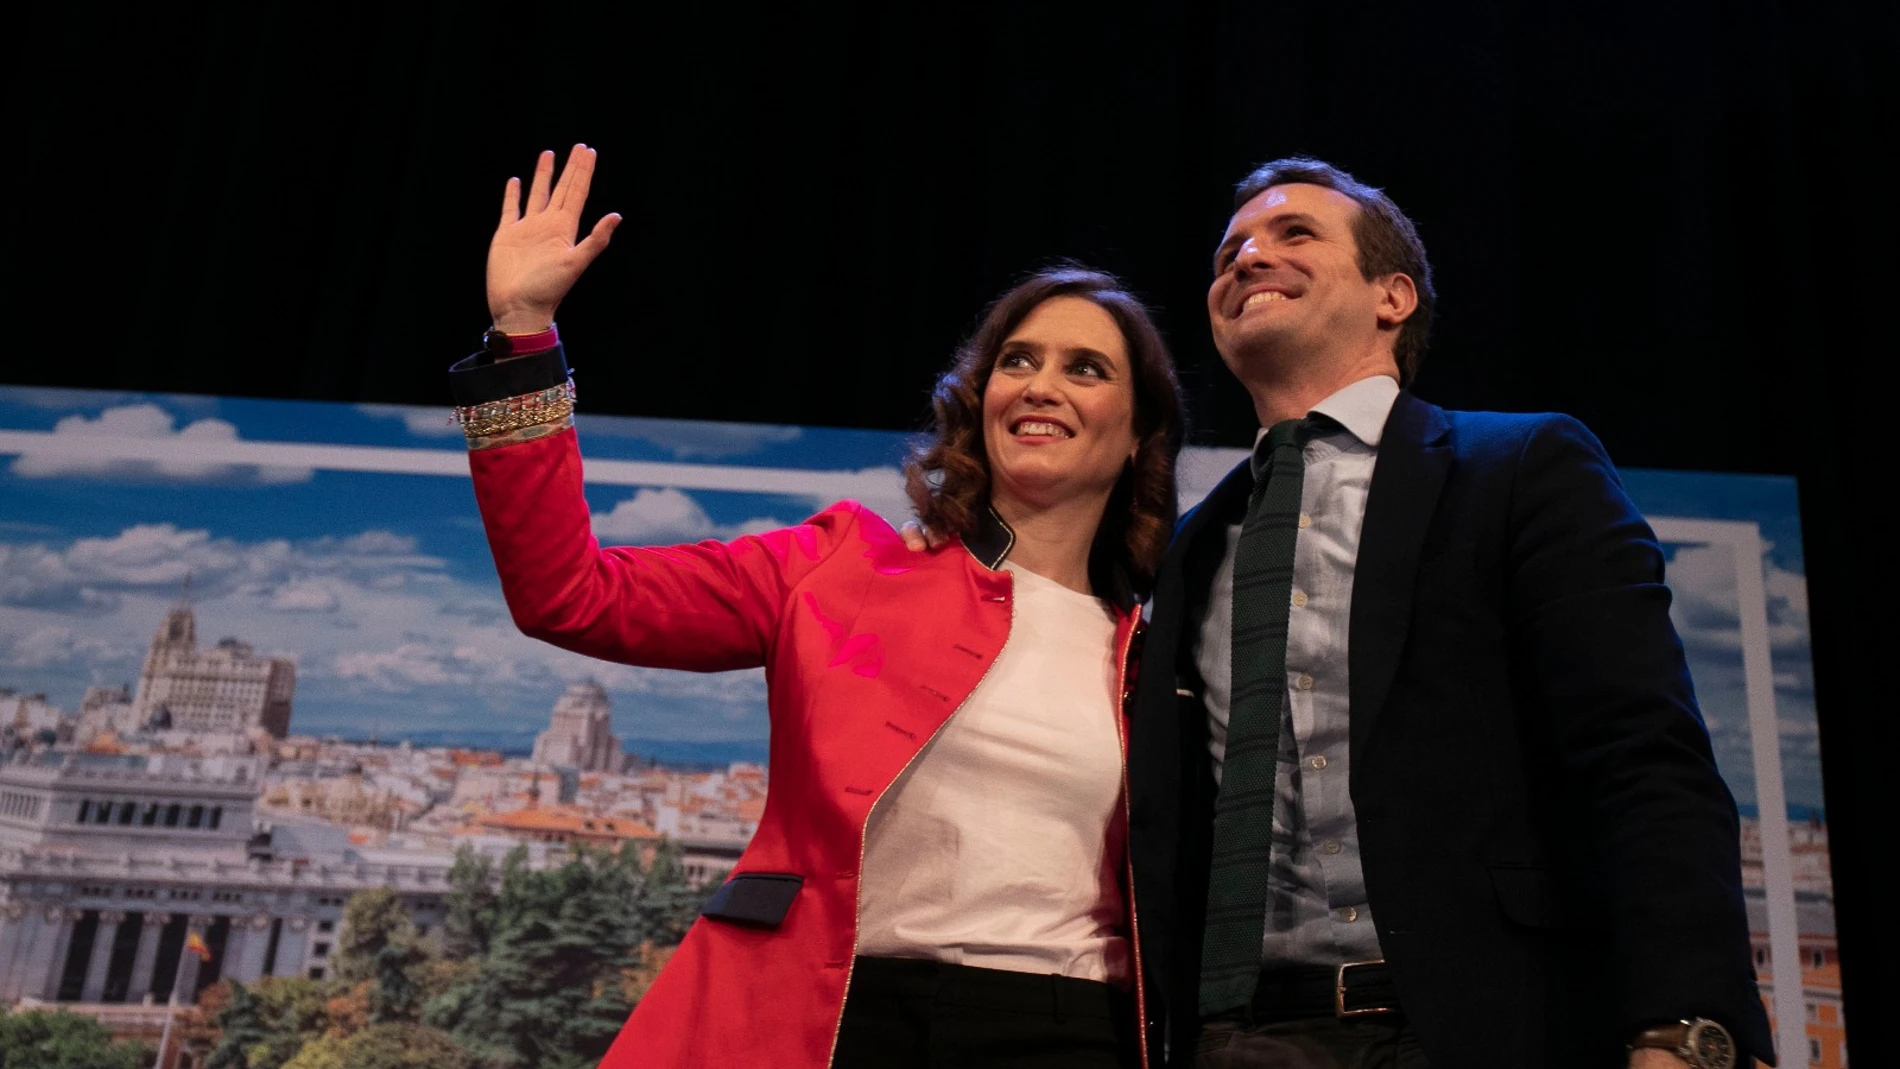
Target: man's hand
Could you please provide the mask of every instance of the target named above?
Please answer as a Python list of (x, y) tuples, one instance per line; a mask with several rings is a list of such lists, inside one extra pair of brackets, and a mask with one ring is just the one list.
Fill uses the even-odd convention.
[(1689, 1063), (1671, 1051), (1658, 1048), (1638, 1048), (1630, 1052), (1628, 1069), (1689, 1069)]
[(899, 533), (908, 548), (914, 552), (925, 552), (940, 548), (948, 541), (947, 536), (925, 528), (915, 521), (908, 521), (899, 528)]
[(585, 239), (576, 243), (581, 213), (588, 194), (597, 154), (593, 149), (579, 143), (573, 147), (558, 181), (554, 180), (555, 154), (546, 150), (539, 156), (526, 202), (522, 203), (520, 179), (511, 177), (506, 184), (500, 222), (491, 242), (487, 265), (487, 298), (495, 327), (508, 334), (533, 333), (550, 327), (557, 307), (587, 267), (605, 248), (622, 218), (615, 212), (601, 216)]

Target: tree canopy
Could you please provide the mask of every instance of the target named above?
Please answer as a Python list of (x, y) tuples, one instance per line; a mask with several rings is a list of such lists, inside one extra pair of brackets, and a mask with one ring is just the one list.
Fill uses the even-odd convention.
[(151, 1060), (151, 1049), (140, 1043), (115, 1042), (107, 1028), (90, 1018), (69, 1012), (36, 1010), (23, 1013), (9, 1013), (0, 1007), (0, 1069), (140, 1069)]

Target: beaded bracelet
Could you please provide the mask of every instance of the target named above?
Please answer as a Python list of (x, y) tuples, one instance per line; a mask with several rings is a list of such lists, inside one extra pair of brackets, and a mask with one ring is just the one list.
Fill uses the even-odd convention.
[(478, 440), (539, 425), (565, 421), (571, 417), (575, 406), (575, 388), (571, 377), (562, 384), (540, 391), (476, 405), (454, 408), (452, 420), (461, 426), (472, 447)]

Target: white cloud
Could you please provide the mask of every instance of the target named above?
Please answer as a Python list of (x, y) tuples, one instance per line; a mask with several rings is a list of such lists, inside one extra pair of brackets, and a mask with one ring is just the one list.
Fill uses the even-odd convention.
[(96, 636), (77, 634), (69, 627), (58, 625), (40, 626), (11, 638), (0, 636), (0, 664), (8, 668), (42, 668), (57, 664), (93, 661), (109, 657), (116, 652), (110, 643)]
[[(473, 729), (517, 726), (538, 731), (566, 683), (592, 675), (602, 681), (632, 724), (665, 710), (697, 710), (680, 725), (681, 737), (754, 737), (761, 732), (765, 690), (762, 671), (700, 675), (598, 662), (528, 638), (514, 628), (489, 578), (457, 578), (441, 560), (419, 553), (415, 540), (378, 529), (311, 540), (233, 540), (169, 524), (147, 524), (64, 546), (0, 544), (0, 686), (47, 691), (56, 701), (75, 706), (85, 684), (132, 682), (155, 630), (178, 598), (187, 572), (201, 646), (228, 635), (249, 643), (263, 655), (292, 657), (300, 666), (293, 726), (338, 720), (403, 724), (431, 709), (451, 709)], [(704, 522), (674, 501), (674, 521)]]
[(240, 440), (234, 424), (207, 416), (177, 428), (174, 416), (158, 405), (146, 402), (105, 408), (96, 418), (74, 413), (59, 420), (51, 433), (55, 442), (48, 448), (28, 450), (13, 461), (12, 473), (24, 477), (106, 476), (180, 482), (238, 482), (278, 484), (308, 481), (314, 473), (308, 468), (171, 459), (161, 460), (133, 455), (100, 455), (88, 450), (65, 451), (57, 440), (92, 439), (131, 440), (145, 442), (164, 440), (214, 448)]
[[(1679, 546), (1667, 569), (1666, 580), (1675, 598), (1674, 617), (1686, 640), (1721, 649), (1740, 650), (1739, 598), (1733, 550), (1726, 546)], [(1769, 643), (1774, 653), (1806, 653), (1810, 639), (1806, 582), (1802, 575), (1774, 566), (1765, 556), (1763, 561)]]
[(281, 612), (298, 612), (331, 613), (338, 609), (340, 602), (336, 592), (326, 584), (312, 581), (295, 581), (283, 585), (270, 592), (266, 603), (271, 609)]
[(682, 491), (670, 488), (640, 488), (632, 498), (619, 501), (609, 513), (592, 515), (592, 527), (597, 538), (607, 544), (667, 544), (691, 542), (707, 539), (728, 539), (787, 526), (786, 521), (768, 517), (756, 517), (737, 524), (717, 525), (694, 498)]
[(406, 643), (388, 651), (360, 650), (337, 654), (332, 665), (337, 677), (365, 682), (378, 689), (404, 691), (416, 686), (451, 684), (473, 686), (480, 682), (484, 673), (478, 660), (460, 655), (465, 651), (443, 651), (422, 643)]
[(406, 590), (441, 574), (445, 561), (417, 552), (415, 539), (380, 530), (295, 542), (279, 538), (243, 543), (166, 523), (133, 525), (112, 536), (77, 539), (63, 550), (37, 543), (0, 546), (0, 604), (106, 609), (116, 606), (115, 598), (132, 593), (158, 593), (172, 598), (184, 593), (188, 576), (193, 600), (237, 594), (263, 609), (287, 612), (333, 611), (352, 590), (382, 585)]
[(361, 404), (354, 406), (358, 412), (371, 417), (400, 420), (411, 434), (428, 437), (462, 437), (463, 431), (449, 416), (447, 408), (437, 407), (384, 404)]

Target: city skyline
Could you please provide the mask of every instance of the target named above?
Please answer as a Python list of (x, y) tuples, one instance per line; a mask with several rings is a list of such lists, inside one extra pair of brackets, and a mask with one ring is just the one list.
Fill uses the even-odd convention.
[[(614, 697), (614, 730), (636, 754), (692, 760), (763, 760), (767, 743), (762, 672), (698, 675), (613, 665), (562, 652), (519, 635), (506, 617), (469, 488), (459, 434), (442, 409), (0, 387), (0, 645), (0, 685), (75, 713), (86, 686), (133, 683), (152, 635), (189, 580), (202, 644), (231, 636), (298, 664), (291, 732), (527, 751), (568, 684), (593, 677)], [(906, 438), (896, 432), (705, 423), (581, 415), (595, 533), (606, 543), (672, 542), (735, 535), (795, 522), (847, 493), (898, 522), (906, 515), (897, 468)], [(1795, 487), (1787, 478), (1626, 470), (1628, 489), (1648, 516), (1753, 521), (1762, 532), (1783, 764), (1790, 809), (1819, 812), (1822, 800)], [(1731, 555), (1724, 547), (1668, 544), (1675, 611), (1722, 767), (1745, 808), (1753, 803)], [(1237, 451), (1202, 450), (1187, 463), (1183, 498), (1193, 500)]]

